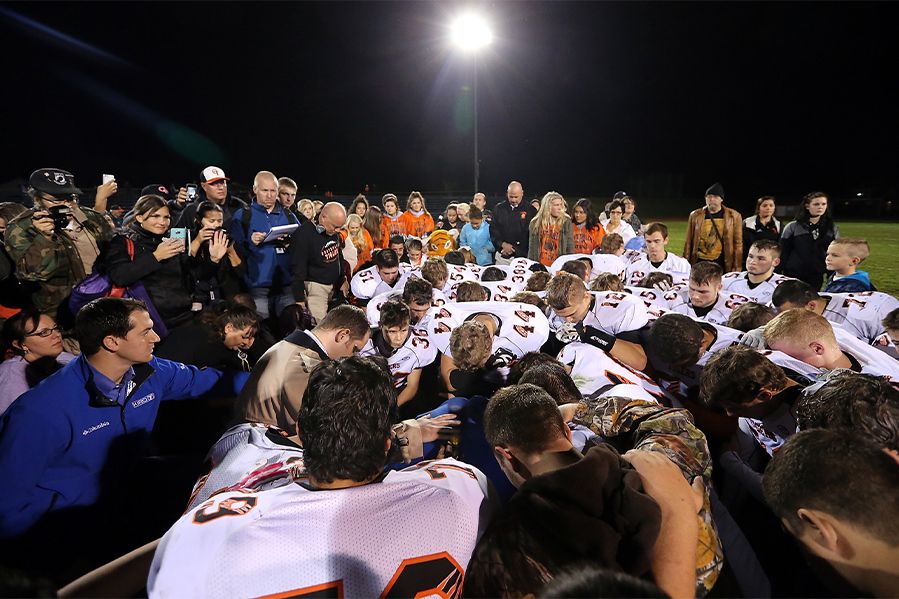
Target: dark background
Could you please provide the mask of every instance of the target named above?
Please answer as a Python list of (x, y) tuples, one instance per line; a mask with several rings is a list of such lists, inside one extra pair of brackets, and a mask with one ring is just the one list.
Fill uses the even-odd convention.
[[(220, 165), (237, 184), (249, 185), (255, 172), (264, 168), (298, 180), (302, 195), (355, 193), (368, 183), (373, 197), (391, 190), (403, 198), (411, 189), (455, 192), (467, 198), (472, 191), (472, 61), (449, 46), (446, 26), (464, 5), (446, 2), (284, 3), (77, 3), (0, 3), (0, 48), (3, 58), (1, 181), (21, 180), (37, 167), (55, 166), (72, 170), (83, 189), (99, 184), (101, 172), (114, 173), (122, 185), (195, 180), (206, 164)], [(899, 149), (897, 74), (899, 43), (890, 3), (595, 3), (495, 2), (476, 5), (491, 20), (496, 41), (478, 58), (481, 190), (499, 196), (510, 179), (521, 179), (530, 198), (553, 188), (567, 195), (607, 198), (619, 188), (673, 211), (699, 204), (706, 186), (721, 180), (729, 204), (746, 212), (760, 194), (773, 194), (788, 205), (810, 190), (823, 189), (837, 198), (857, 195), (897, 200)]]

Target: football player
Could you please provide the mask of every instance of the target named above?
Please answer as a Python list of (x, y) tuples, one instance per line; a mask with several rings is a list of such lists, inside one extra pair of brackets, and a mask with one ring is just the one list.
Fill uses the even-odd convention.
[(889, 313), (899, 307), (899, 300), (888, 294), (879, 292), (870, 292), (820, 294), (803, 281), (791, 280), (779, 284), (772, 297), (772, 303), (778, 312), (788, 311), (793, 308), (804, 308), (822, 316), (831, 322), (838, 325), (868, 343), (875, 343), (884, 333), (883, 321)]
[(429, 339), (427, 329), (410, 326), (411, 317), (409, 307), (400, 301), (390, 300), (381, 305), (379, 327), (374, 329), (368, 342), (358, 354), (363, 356), (380, 355), (387, 360), (397, 393), (397, 405), (401, 406), (413, 398), (418, 393), (422, 369), (436, 360), (436, 349)]
[[(453, 331), (466, 321), (476, 320), (484, 325), (492, 341), (484, 347), (476, 349), (468, 348), (464, 357), (460, 358), (470, 370), (484, 367), (484, 361), (488, 370), (499, 370), (499, 378), (504, 380), (508, 373), (507, 367), (530, 351), (538, 351), (549, 337), (549, 326), (546, 316), (532, 304), (511, 303), (483, 302), (449, 303), (433, 312), (428, 327), (429, 337), (441, 354), (441, 373), (448, 390), (457, 388), (450, 382), (450, 373), (459, 368), (450, 341)], [(473, 357), (468, 354), (478, 353)]]
[(899, 361), (856, 338), (850, 333), (840, 327), (835, 327), (825, 318), (812, 310), (799, 308), (781, 312), (764, 327), (764, 340), (769, 348), (778, 350), (812, 366), (829, 370), (840, 368), (846, 368), (856, 372), (889, 377), (893, 381), (899, 381)]
[(380, 294), (388, 292), (396, 286), (400, 277), (399, 262), (396, 252), (390, 249), (381, 249), (375, 253), (373, 258), (374, 266), (358, 271), (352, 278), (350, 287), (353, 294), (357, 299), (368, 300)]
[(317, 591), (354, 597), (439, 595), (456, 596), (478, 538), (492, 514), (485, 476), (472, 466), (450, 459), (423, 462), (406, 469), (382, 475), (393, 440), (392, 428), (396, 415), (395, 391), (389, 376), (370, 359), (353, 357), (322, 363), (313, 371), (297, 422), (303, 446), (306, 478), (299, 482), (263, 492), (240, 491), (220, 493), (185, 514), (164, 536), (155, 554), (147, 587), (150, 597), (267, 596), (301, 596)]
[(775, 274), (774, 270), (780, 263), (781, 248), (777, 242), (769, 239), (761, 239), (754, 242), (749, 248), (746, 263), (746, 271), (728, 273), (722, 276), (722, 285), (724, 290), (741, 294), (760, 304), (769, 304), (774, 291), (779, 284), (790, 279), (782, 275)]
[(649, 318), (645, 305), (640, 299), (624, 292), (589, 292), (581, 279), (574, 275), (562, 272), (556, 275), (547, 286), (546, 301), (551, 308), (549, 325), (561, 342), (566, 343), (577, 340), (596, 346), (635, 369), (642, 370), (646, 365), (646, 354), (637, 342), (620, 338), (627, 333), (637, 330), (647, 325)]
[(692, 268), (688, 260), (666, 251), (669, 239), (667, 226), (659, 222), (654, 222), (647, 225), (644, 236), (645, 244), (645, 253), (626, 266), (626, 280), (628, 285), (635, 286), (639, 285), (641, 280), (652, 272), (662, 272), (670, 274), (679, 281), (688, 277)]
[(693, 265), (686, 290), (674, 290), (665, 294), (664, 299), (668, 302), (670, 310), (713, 323), (722, 325), (726, 323), (733, 309), (740, 304), (750, 301), (748, 297), (736, 293), (726, 292), (722, 293), (722, 269), (717, 263), (704, 261)]
[(401, 299), (411, 310), (411, 324), (422, 326), (431, 307), (438, 307), (444, 305), (447, 299), (441, 291), (435, 288), (426, 280), (417, 276), (413, 276), (406, 281), (401, 288), (399, 283), (396, 290), (373, 297), (366, 306), (367, 317), (372, 327), (378, 326), (380, 319), (380, 308), (382, 304), (390, 299)]

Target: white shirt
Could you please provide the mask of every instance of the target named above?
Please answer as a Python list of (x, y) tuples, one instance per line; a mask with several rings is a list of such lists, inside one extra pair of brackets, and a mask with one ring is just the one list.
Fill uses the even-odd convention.
[(414, 370), (422, 368), (432, 363), (437, 355), (436, 345), (430, 340), (426, 329), (414, 326), (409, 328), (409, 335), (403, 345), (388, 356), (384, 356), (375, 345), (375, 334), (373, 333), (364, 347), (359, 353), (360, 356), (373, 356), (380, 355), (387, 359), (395, 388), (400, 389), (405, 387), (409, 376)]
[(632, 238), (636, 237), (636, 233), (633, 228), (629, 224), (622, 220), (617, 228), (613, 229), (610, 228), (610, 221), (603, 225), (607, 234), (616, 233), (621, 236), (625, 245)]
[[(613, 335), (639, 329), (648, 324), (649, 318), (646, 307), (642, 300), (626, 292), (606, 292), (590, 292), (593, 297), (590, 308), (582, 322), (584, 326), (590, 326)], [(552, 330), (556, 330), (566, 322), (551, 309), (550, 316), (550, 326)]]
[(352, 277), (350, 285), (353, 296), (360, 299), (369, 299), (377, 295), (393, 290), (396, 286), (397, 282), (392, 286), (382, 280), (377, 266), (373, 266), (359, 271)]
[(571, 368), (571, 376), (582, 395), (591, 396), (599, 391), (618, 385), (638, 385), (657, 402), (670, 402), (668, 395), (658, 384), (645, 374), (626, 365), (595, 346), (579, 342), (574, 342), (566, 345), (557, 356), (558, 360)]
[(736, 293), (727, 292), (722, 289), (719, 293), (717, 300), (711, 310), (704, 317), (699, 317), (689, 300), (689, 293), (687, 289), (666, 292), (664, 298), (669, 304), (669, 309), (674, 312), (685, 314), (693, 318), (720, 325), (726, 325), (734, 308), (751, 300), (747, 297)]
[(867, 343), (875, 343), (885, 330), (882, 324), (883, 319), (893, 310), (899, 308), (899, 300), (887, 293), (868, 291), (866, 292), (820, 294), (822, 298), (829, 299), (822, 315), (831, 322), (839, 325)]
[(435, 344), (438, 350), (447, 356), (452, 357), (449, 344), (452, 331), (464, 322), (479, 314), (490, 314), (499, 320), (499, 326), (494, 336), (493, 351), (505, 350), (520, 358), (529, 352), (538, 351), (547, 340), (549, 335), (549, 325), (546, 317), (536, 306), (517, 302), (499, 303), (486, 301), (482, 302), (448, 303), (434, 312), (428, 324), (428, 336)]
[[(366, 307), (366, 314), (370, 325), (373, 327), (379, 326), (381, 306), (388, 300), (397, 300), (402, 301), (402, 292), (404, 288), (398, 283), (396, 287), (392, 290), (374, 297), (369, 301)], [(431, 305), (437, 307), (444, 305), (447, 299), (442, 291), (433, 288)]]
[(649, 274), (655, 272), (662, 272), (672, 275), (674, 283), (682, 282), (688, 278), (691, 270), (691, 265), (687, 260), (670, 252), (666, 252), (665, 258), (657, 267), (652, 264), (647, 254), (644, 253), (627, 265), (626, 272), (626, 284), (634, 286), (638, 285), (643, 278)]
[[(235, 492), (218, 494), (180, 518), (164, 536), (154, 556), (148, 583), (149, 597), (255, 597), (278, 594), (298, 596), (318, 590), (348, 597), (376, 597), (391, 594), (411, 596), (427, 592), (453, 597), (461, 585), (472, 551), (491, 515), (486, 477), (475, 468), (452, 459), (422, 462), (404, 470), (391, 472), (380, 482), (336, 490), (311, 490), (298, 482), (262, 492)], [(414, 565), (429, 562), (425, 572)]]
[(751, 301), (765, 305), (770, 305), (772, 296), (777, 286), (784, 282), (792, 279), (776, 273), (765, 281), (756, 285), (752, 285), (749, 280), (747, 271), (737, 272), (727, 273), (722, 276), (722, 289), (748, 297)]

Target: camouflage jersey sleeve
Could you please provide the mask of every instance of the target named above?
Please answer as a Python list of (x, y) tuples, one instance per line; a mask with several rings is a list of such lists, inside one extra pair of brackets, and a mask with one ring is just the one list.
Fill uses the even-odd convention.
[(31, 211), (9, 223), (4, 239), (6, 248), (15, 265), (17, 275), (21, 280), (38, 281), (46, 281), (54, 277), (59, 269), (61, 264), (65, 262), (66, 250), (64, 244), (53, 236), (46, 236), (39, 232), (32, 224)]
[(696, 476), (702, 476), (705, 483), (706, 491), (702, 508), (698, 515), (700, 521), (699, 542), (697, 553), (697, 598), (706, 595), (713, 587), (723, 566), (723, 550), (712, 515), (709, 496), (711, 480), (712, 462), (705, 436), (694, 424), (692, 416), (687, 410), (668, 408), (653, 402), (625, 397), (601, 396), (594, 398), (582, 400), (575, 421), (622, 448), (662, 452), (679, 467), (689, 483)]

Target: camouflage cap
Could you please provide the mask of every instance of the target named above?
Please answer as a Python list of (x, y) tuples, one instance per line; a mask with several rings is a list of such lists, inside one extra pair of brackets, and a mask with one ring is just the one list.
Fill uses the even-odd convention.
[(29, 180), (30, 187), (39, 192), (47, 194), (56, 197), (60, 197), (83, 194), (82, 192), (74, 183), (74, 176), (69, 172), (61, 169), (53, 168), (42, 168), (36, 170), (30, 175)]

